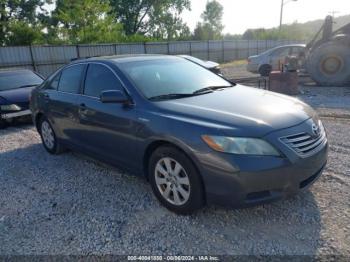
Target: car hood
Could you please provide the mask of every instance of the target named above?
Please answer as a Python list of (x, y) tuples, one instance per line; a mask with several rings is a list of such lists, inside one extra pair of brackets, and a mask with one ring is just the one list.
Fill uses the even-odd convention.
[(219, 64), (215, 62), (211, 61), (205, 61), (205, 67), (208, 68), (214, 68), (219, 66)]
[(31, 92), (35, 87), (27, 87), (25, 88), (20, 88), (3, 91), (0, 91), (0, 97), (4, 99), (9, 103), (21, 103), (28, 102), (29, 100), (29, 96)]
[(269, 91), (238, 85), (228, 89), (198, 96), (181, 99), (158, 102), (156, 104), (167, 117), (191, 123), (198, 123), (207, 127), (212, 127), (222, 130), (225, 134), (230, 135), (256, 137), (261, 137), (273, 131), (297, 125), (315, 115), (314, 110), (310, 107), (297, 99)]

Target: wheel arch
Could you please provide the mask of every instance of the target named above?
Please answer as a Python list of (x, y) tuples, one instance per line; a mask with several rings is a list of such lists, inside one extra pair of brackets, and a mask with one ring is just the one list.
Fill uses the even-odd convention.
[(35, 119), (35, 126), (38, 132), (40, 133), (39, 122), (40, 124), (40, 119), (45, 116), (44, 115), (42, 112), (38, 112), (35, 116), (34, 121)]
[(206, 203), (206, 189), (200, 169), (196, 163), (194, 159), (195, 157), (191, 153), (190, 151), (185, 149), (181, 144), (174, 141), (163, 139), (158, 139), (160, 140), (155, 140), (153, 141), (147, 146), (143, 156), (143, 172), (146, 179), (149, 180), (148, 168), (149, 166), (149, 160), (153, 152), (158, 148), (164, 146), (170, 146), (175, 148), (184, 153), (192, 163), (199, 175), (203, 189), (204, 195), (204, 200)]
[(273, 71), (273, 66), (271, 64), (267, 63), (262, 63), (260, 64), (259, 65), (258, 70), (257, 70), (260, 75), (261, 73), (261, 69), (264, 67), (269, 67), (271, 73), (272, 69)]

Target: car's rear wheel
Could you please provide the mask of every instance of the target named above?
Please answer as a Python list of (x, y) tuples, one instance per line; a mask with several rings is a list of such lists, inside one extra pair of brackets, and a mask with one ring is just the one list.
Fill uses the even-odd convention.
[(52, 154), (58, 154), (62, 152), (63, 148), (58, 141), (55, 133), (50, 123), (45, 117), (41, 117), (39, 124), (39, 129), (43, 145), (48, 152)]
[(265, 64), (263, 65), (259, 68), (259, 74), (264, 77), (265, 77), (269, 76), (272, 70), (272, 69), (271, 65)]
[(3, 129), (7, 127), (7, 122), (5, 120), (1, 119), (0, 120), (0, 129)]
[(154, 193), (158, 199), (165, 207), (174, 212), (180, 214), (188, 214), (202, 207), (204, 203), (203, 188), (202, 182), (198, 173), (195, 167), (189, 158), (181, 151), (176, 148), (169, 146), (164, 146), (157, 149), (151, 156), (149, 166), (149, 179)]

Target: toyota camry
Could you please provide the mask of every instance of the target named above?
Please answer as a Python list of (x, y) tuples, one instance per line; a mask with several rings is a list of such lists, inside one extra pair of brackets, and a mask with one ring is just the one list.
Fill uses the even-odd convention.
[(58, 154), (66, 149), (77, 150), (103, 161), (124, 168), (134, 174), (144, 176), (149, 182), (155, 195), (164, 206), (177, 213), (187, 214), (208, 204), (227, 205), (233, 207), (243, 207), (285, 198), (307, 188), (319, 178), (326, 164), (328, 145), (326, 131), (321, 121), (313, 109), (297, 99), (264, 90), (234, 84), (198, 65), (180, 57), (156, 55), (139, 55), (92, 58), (75, 61), (55, 72), (41, 85), (34, 90), (31, 97), (32, 116), (45, 148), (50, 154)]

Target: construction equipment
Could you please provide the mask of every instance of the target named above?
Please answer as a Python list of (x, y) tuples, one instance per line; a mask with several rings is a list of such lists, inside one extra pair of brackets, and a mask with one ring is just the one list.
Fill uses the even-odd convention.
[(324, 86), (342, 86), (350, 84), (350, 23), (333, 32), (333, 16), (327, 16), (323, 25), (314, 38), (306, 47), (306, 68), (312, 79), (318, 84)]

